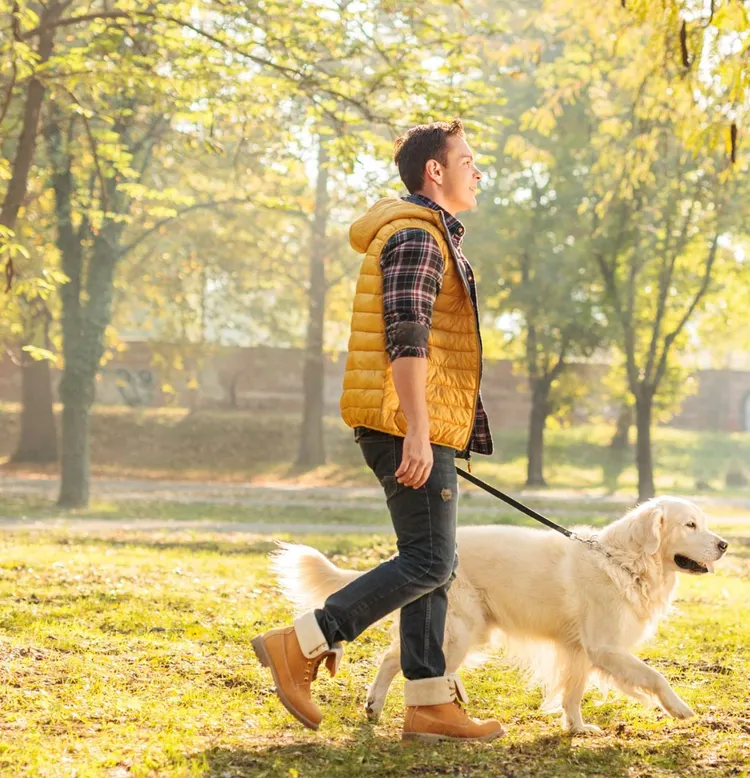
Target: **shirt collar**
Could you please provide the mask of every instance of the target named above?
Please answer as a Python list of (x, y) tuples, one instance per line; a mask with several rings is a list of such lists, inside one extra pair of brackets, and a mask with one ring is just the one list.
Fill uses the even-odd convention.
[(432, 200), (432, 199), (418, 193), (414, 193), (402, 198), (408, 202), (438, 211), (442, 211), (445, 216), (446, 224), (453, 240), (460, 245), (465, 233), (465, 227), (458, 219)]

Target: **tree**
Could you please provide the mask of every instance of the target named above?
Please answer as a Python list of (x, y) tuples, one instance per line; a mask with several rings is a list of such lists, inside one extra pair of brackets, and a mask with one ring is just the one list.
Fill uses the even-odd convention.
[[(651, 431), (654, 401), (670, 364), (679, 350), (685, 348), (687, 323), (701, 307), (720, 273), (722, 264), (732, 261), (720, 251), (719, 240), (728, 227), (723, 201), (719, 201), (713, 211), (704, 210), (701, 195), (710, 201), (710, 191), (703, 191), (694, 166), (684, 152), (664, 157), (658, 179), (662, 192), (649, 191), (647, 204), (638, 212), (631, 202), (618, 203), (617, 239), (604, 250), (598, 244), (593, 250), (605, 285), (607, 300), (619, 325), (629, 389), (634, 399), (637, 434), (636, 458), (640, 500), (654, 495)], [(646, 231), (647, 223), (658, 226)], [(599, 229), (594, 215), (594, 232)]]
[[(39, 16), (24, 2), (0, 3), (0, 15), (6, 22), (9, 35), (0, 39), (0, 79), (4, 98), (0, 106), (0, 129), (14, 119), (13, 102), (24, 101), (20, 110), (21, 128), (14, 148), (7, 149), (9, 155), (0, 162), (0, 173), (7, 174), (8, 182), (0, 207), (0, 257), (5, 259), (6, 294), (10, 291), (14, 274), (14, 260), (21, 256), (29, 260), (29, 252), (17, 238), (18, 218), (25, 204), (36, 148), (41, 114), (47, 87), (43, 78), (54, 49), (55, 26), (70, 3), (53, 0), (41, 7)], [(22, 412), (19, 442), (12, 459), (17, 462), (47, 462), (56, 460), (57, 448), (49, 368), (51, 315), (47, 303), (50, 291), (48, 278), (28, 277), (19, 292), (20, 300), (6, 307), (15, 310), (17, 321), (22, 322), (20, 353), (16, 359), (22, 371)], [(24, 27), (39, 26), (39, 34), (31, 43), (24, 34)]]
[(529, 127), (528, 117), (544, 96), (545, 84), (538, 80), (538, 63), (528, 56), (531, 49), (543, 50), (542, 61), (553, 62), (560, 54), (546, 30), (542, 16), (538, 26), (514, 19), (510, 30), (494, 48), (486, 70), (494, 72), (507, 99), (503, 126), (489, 139), (483, 139), (482, 148), (495, 146), (498, 150), (486, 168), (479, 213), (468, 215), (468, 247), (482, 281), (482, 287), (490, 290), (485, 312), (486, 324), (502, 326), (507, 336), (503, 351), (526, 376), (531, 399), (527, 443), (527, 486), (544, 486), (544, 432), (549, 416), (566, 405), (566, 396), (580, 383), (569, 367), (587, 358), (607, 340), (606, 322), (597, 308), (589, 267), (590, 239), (576, 212), (587, 193), (585, 172), (594, 161), (588, 143), (587, 105), (568, 106), (551, 133)]
[(511, 338), (505, 349), (526, 376), (531, 399), (527, 444), (527, 486), (543, 486), (544, 432), (548, 418), (565, 399), (559, 392), (573, 388), (569, 381), (562, 382), (563, 373), (574, 364), (591, 356), (595, 349), (605, 343), (608, 334), (591, 289), (591, 276), (587, 273), (589, 242), (576, 223), (575, 213), (582, 197), (581, 183), (573, 173), (581, 163), (572, 150), (577, 148), (574, 134), (567, 143), (564, 127), (548, 144), (558, 147), (555, 154), (518, 135), (510, 135), (491, 175), (491, 182), (484, 190), (484, 196), (491, 202), (483, 204), (477, 237), (472, 240), (483, 284), (498, 291), (490, 296), (487, 317), (501, 317)]
[(49, 463), (57, 460), (57, 434), (52, 402), (51, 365), (55, 363), (59, 349), (59, 330), (55, 324), (58, 307), (56, 291), (65, 278), (55, 268), (54, 242), (49, 217), (49, 198), (45, 196), (42, 180), (35, 175), (27, 192), (24, 208), (15, 226), (14, 239), (23, 252), (21, 256), (25, 270), (24, 275), (15, 282), (13, 294), (0, 294), (0, 342), (7, 356), (18, 368), (21, 374), (21, 412), (19, 436), (11, 458), (12, 463)]
[[(0, 210), (0, 256), (6, 255), (7, 292), (10, 288), (14, 271), (13, 260), (20, 248), (13, 240), (17, 220), (27, 192), (29, 177), (35, 154), (41, 111), (45, 97), (46, 87), (42, 75), (51, 57), (54, 45), (55, 27), (65, 9), (70, 5), (70, 1), (53, 0), (42, 7), (40, 17), (23, 3), (17, 2), (0, 4), (0, 13), (5, 19), (11, 35), (0, 46), (3, 63), (10, 62), (9, 73), (3, 68), (2, 74), (5, 90), (4, 101), (0, 107), (0, 125), (6, 119), (10, 105), (17, 92), (17, 82), (26, 77), (27, 83), (22, 93), (25, 97), (22, 115), (22, 126), (9, 168), (10, 176)], [(39, 30), (34, 49), (28, 44), (22, 30), (24, 23), (38, 21)]]
[[(662, 4), (645, 0), (612, 0), (598, 5), (582, 4), (569, 0), (547, 0), (546, 11), (564, 29), (569, 42), (586, 38), (600, 43), (607, 59), (628, 56), (638, 69), (648, 67), (667, 75), (669, 82), (669, 105), (684, 108), (674, 116), (675, 130), (695, 154), (722, 153), (732, 165), (737, 160), (743, 128), (746, 124), (750, 105), (750, 70), (747, 66), (747, 36), (750, 29), (750, 14), (746, 3), (735, 0), (710, 0), (703, 2), (688, 0), (666, 0)], [(576, 46), (570, 50), (575, 58)]]
[(325, 463), (324, 437), (323, 433), (324, 367), (323, 361), (325, 301), (327, 290), (326, 285), (325, 266), (327, 243), (327, 223), (329, 215), (328, 168), (328, 138), (324, 135), (318, 135), (317, 176), (310, 251), (309, 276), (309, 297), (308, 320), (303, 380), (304, 405), (299, 449), (296, 465), (300, 468), (308, 468)]
[[(604, 298), (612, 321), (616, 324), (625, 361), (628, 386), (634, 401), (637, 432), (636, 455), (640, 499), (654, 496), (651, 432), (654, 403), (669, 369), (677, 369), (676, 358), (687, 347), (687, 325), (701, 309), (733, 258), (719, 248), (723, 234), (738, 226), (736, 209), (729, 208), (737, 182), (726, 171), (727, 165), (711, 153), (695, 157), (679, 131), (683, 106), (671, 106), (668, 79), (650, 72), (629, 92), (627, 86), (599, 101), (597, 109), (603, 120), (595, 145), (603, 154), (592, 171), (590, 199), (581, 206), (591, 226), (592, 250), (604, 287)], [(624, 70), (610, 74), (611, 80), (623, 75)]]

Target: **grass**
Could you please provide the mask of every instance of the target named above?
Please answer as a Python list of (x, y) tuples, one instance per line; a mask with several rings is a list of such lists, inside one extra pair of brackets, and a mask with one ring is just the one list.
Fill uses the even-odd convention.
[[(563, 735), (556, 719), (538, 712), (539, 692), (525, 688), (516, 672), (495, 655), (484, 667), (462, 672), (474, 715), (500, 717), (509, 731), (505, 740), (479, 745), (401, 746), (401, 683), (394, 684), (381, 724), (370, 726), (362, 713), (365, 693), (386, 642), (386, 626), (374, 626), (351, 645), (335, 680), (322, 673), (315, 691), (327, 714), (319, 734), (309, 733), (289, 717), (273, 695), (270, 677), (254, 660), (249, 640), (259, 631), (288, 622), (293, 614), (268, 577), (269, 537), (180, 531), (147, 534), (9, 533), (0, 534), (0, 773), (15, 776), (193, 776), (270, 778), (452, 776), (651, 776), (747, 776), (750, 762), (750, 655), (750, 526), (737, 524), (720, 529), (730, 539), (730, 553), (712, 577), (682, 577), (676, 611), (640, 655), (664, 673), (699, 716), (680, 723), (619, 696), (598, 707), (587, 697), (584, 716), (606, 729), (602, 737)], [(389, 536), (304, 536), (345, 566), (370, 567), (393, 552)]]
[[(217, 411), (190, 412), (180, 408), (142, 409), (97, 406), (92, 417), (92, 470), (99, 476), (162, 478), (267, 483), (290, 480), (304, 484), (371, 484), (371, 477), (348, 430), (338, 418), (325, 418), (325, 435), (329, 464), (306, 472), (295, 471), (300, 416)], [(750, 487), (728, 490), (723, 479), (733, 462), (748, 470), (750, 460), (750, 435), (743, 433), (696, 432), (657, 426), (653, 431), (656, 491), (683, 494), (695, 493), (697, 481), (704, 481), (708, 492), (750, 497)], [(632, 447), (620, 457), (608, 447), (614, 429), (604, 424), (546, 431), (545, 472), (550, 488), (593, 494), (616, 494), (632, 496), (637, 489)], [(496, 454), (489, 458), (477, 458), (476, 472), (512, 489), (521, 489), (525, 479), (526, 436), (524, 432), (496, 429)], [(11, 455), (18, 432), (19, 406), (0, 404), (0, 462)]]

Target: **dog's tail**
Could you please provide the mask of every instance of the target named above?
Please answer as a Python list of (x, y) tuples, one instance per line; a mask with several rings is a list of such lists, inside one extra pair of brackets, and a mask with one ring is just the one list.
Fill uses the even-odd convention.
[(341, 569), (328, 560), (322, 553), (311, 547), (304, 545), (277, 542), (279, 549), (271, 554), (271, 567), (285, 596), (293, 602), (301, 610), (309, 610), (321, 606), (327, 597), (351, 581), (361, 576), (362, 572)]

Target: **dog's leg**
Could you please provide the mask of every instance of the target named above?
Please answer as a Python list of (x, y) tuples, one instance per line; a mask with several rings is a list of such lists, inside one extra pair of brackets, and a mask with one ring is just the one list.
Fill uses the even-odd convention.
[[(392, 632), (394, 638), (389, 649), (383, 657), (374, 681), (368, 691), (366, 706), (366, 715), (371, 722), (377, 722), (382, 712), (391, 683), (400, 670), (400, 641), (397, 627)], [(456, 672), (464, 660), (471, 646), (472, 638), (468, 625), (464, 625), (461, 620), (452, 619), (449, 612), (445, 633), (445, 638), (443, 648), (446, 661), (446, 673), (452, 673)]]
[(452, 621), (449, 616), (443, 648), (446, 664), (446, 672), (450, 674), (456, 673), (466, 657), (472, 644), (472, 637), (469, 625), (464, 624), (461, 620)]
[(390, 685), (400, 669), (400, 645), (397, 637), (382, 659), (374, 681), (368, 691), (366, 706), (366, 716), (372, 722), (377, 722), (382, 712)]
[(586, 687), (586, 683), (591, 670), (591, 666), (584, 652), (579, 648), (570, 648), (563, 653), (561, 649), (562, 673), (561, 681), (562, 691), (562, 724), (564, 729), (576, 734), (587, 732), (602, 732), (597, 725), (583, 723), (581, 711), (581, 701)]
[(656, 698), (665, 711), (676, 718), (687, 719), (695, 715), (691, 708), (675, 693), (663, 675), (632, 655), (620, 649), (608, 647), (589, 650), (589, 657), (596, 668), (610, 675), (621, 690), (637, 699), (643, 699), (643, 690)]

